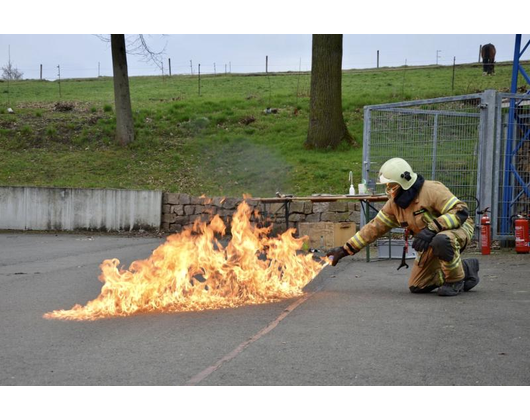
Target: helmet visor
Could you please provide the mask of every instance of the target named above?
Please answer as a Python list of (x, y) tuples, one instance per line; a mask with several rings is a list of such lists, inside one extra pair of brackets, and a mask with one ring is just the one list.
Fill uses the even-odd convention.
[(396, 183), (396, 181), (385, 178), (383, 174), (380, 174), (379, 177), (378, 181), (375, 183), (380, 185), (382, 184), (395, 183)]

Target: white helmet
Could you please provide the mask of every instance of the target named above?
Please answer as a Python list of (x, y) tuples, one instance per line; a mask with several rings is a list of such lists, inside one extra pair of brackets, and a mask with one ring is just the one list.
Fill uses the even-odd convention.
[(383, 164), (379, 172), (379, 178), (377, 183), (379, 184), (398, 183), (404, 190), (408, 190), (417, 180), (417, 174), (413, 172), (411, 167), (403, 158), (392, 158)]

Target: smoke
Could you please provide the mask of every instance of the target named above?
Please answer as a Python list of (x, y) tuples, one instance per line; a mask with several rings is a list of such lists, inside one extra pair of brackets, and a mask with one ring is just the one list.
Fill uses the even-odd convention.
[(211, 173), (211, 181), (218, 189), (222, 195), (237, 196), (243, 192), (248, 193), (255, 197), (261, 197), (274, 196), (276, 191), (284, 191), (284, 187), (288, 184), (290, 167), (272, 148), (254, 143), (248, 139), (240, 137), (232, 140), (227, 139), (216, 143), (206, 151), (209, 173)]

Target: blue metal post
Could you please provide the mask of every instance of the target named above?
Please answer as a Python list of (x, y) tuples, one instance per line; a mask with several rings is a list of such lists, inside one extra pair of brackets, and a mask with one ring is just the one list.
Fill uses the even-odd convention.
[[(513, 186), (511, 180), (511, 170), (513, 154), (514, 131), (515, 113), (515, 99), (511, 99), (510, 102), (507, 137), (506, 141), (505, 152), (504, 177), (503, 188), (503, 208), (501, 218), (501, 234), (506, 235), (510, 233), (510, 217), (511, 215), (510, 206), (513, 196)], [(512, 72), (511, 93), (517, 93), (518, 78), (519, 72), (519, 65), (521, 38), (521, 34), (517, 34), (515, 38), (514, 56), (513, 63)]]
[[(519, 182), (522, 185), (524, 193), (529, 194), (528, 186), (524, 182), (517, 171), (515, 163), (521, 145), (517, 145), (517, 128), (520, 122), (517, 116), (517, 108), (519, 104), (515, 99), (510, 99), (510, 112), (508, 118), (508, 132), (506, 142), (506, 156), (504, 164), (504, 189), (501, 230), (501, 235), (510, 235), (512, 228), (511, 224), (512, 208), (521, 195), (514, 199), (515, 182)], [(512, 81), (511, 93), (516, 95), (519, 82), (519, 75), (520, 73), (529, 84), (530, 78), (521, 65), (521, 58), (530, 45), (529, 41), (521, 51), (522, 34), (515, 35), (515, 50), (513, 62)], [(528, 137), (528, 132), (521, 141), (525, 141)], [(526, 93), (530, 94), (530, 91)]]

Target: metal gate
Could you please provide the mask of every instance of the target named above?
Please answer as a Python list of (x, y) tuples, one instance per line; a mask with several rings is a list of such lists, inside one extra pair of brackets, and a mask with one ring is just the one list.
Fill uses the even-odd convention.
[(495, 223), (498, 238), (505, 238), (513, 236), (514, 230), (514, 219), (519, 214), (530, 214), (530, 100), (528, 95), (499, 93), (497, 101), (496, 146), (496, 161), (494, 201), (497, 205), (493, 209), (492, 219)]
[(410, 163), (415, 172), (422, 174), (425, 178), (442, 182), (457, 196), (468, 203), (472, 216), (477, 220), (476, 212), (485, 207), (492, 207), (493, 193), (495, 115), (497, 95), (495, 91), (488, 91), (478, 94), (369, 106), (364, 108), (363, 176), (369, 187), (383, 193), (383, 187), (375, 185), (379, 169), (386, 160), (395, 157), (402, 157)]

